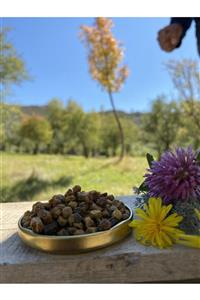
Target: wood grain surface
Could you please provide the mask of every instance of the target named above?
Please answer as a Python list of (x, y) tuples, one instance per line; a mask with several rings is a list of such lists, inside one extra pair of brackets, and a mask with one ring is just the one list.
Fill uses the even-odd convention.
[[(30, 209), (33, 203), (29, 202), (23, 202), (19, 203), (11, 203), (1, 204), (0, 210), (0, 222), (1, 226), (0, 231), (0, 249), (1, 253), (0, 260), (0, 282), (3, 283), (126, 283), (149, 282), (159, 282), (188, 281), (199, 282), (200, 274), (200, 250), (178, 246), (165, 250), (161, 250), (150, 247), (145, 247), (136, 242), (132, 235), (119, 243), (103, 249), (83, 254), (69, 255), (54, 255), (46, 253), (30, 248), (23, 243), (18, 236), (17, 231), (17, 222), (24, 211)], [(132, 195), (126, 197), (117, 197), (133, 208), (135, 199)]]

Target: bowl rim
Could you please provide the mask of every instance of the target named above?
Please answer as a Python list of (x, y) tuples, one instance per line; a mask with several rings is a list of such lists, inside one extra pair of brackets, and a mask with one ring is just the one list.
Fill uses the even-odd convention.
[(124, 202), (124, 204), (128, 210), (129, 210), (130, 214), (128, 218), (122, 221), (110, 228), (110, 229), (93, 233), (89, 233), (80, 235), (68, 236), (47, 235), (43, 234), (38, 234), (34, 232), (30, 229), (28, 229), (22, 226), (21, 221), (23, 217), (22, 215), (18, 221), (18, 229), (23, 232), (36, 238), (41, 238), (65, 240), (65, 239), (72, 240), (79, 238), (90, 237), (96, 237), (103, 234), (106, 234), (113, 231), (124, 224), (130, 221), (132, 221), (131, 220), (133, 216), (133, 212), (131, 208), (126, 204)]

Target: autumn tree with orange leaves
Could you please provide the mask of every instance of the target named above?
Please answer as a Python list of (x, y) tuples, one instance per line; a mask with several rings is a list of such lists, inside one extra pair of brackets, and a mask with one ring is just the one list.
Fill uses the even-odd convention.
[(113, 98), (113, 93), (119, 91), (128, 75), (128, 69), (124, 64), (122, 67), (121, 63), (123, 58), (123, 50), (120, 42), (115, 39), (111, 30), (113, 26), (112, 20), (103, 17), (99, 17), (95, 19), (94, 26), (81, 26), (81, 40), (84, 41), (88, 51), (88, 60), (89, 64), (90, 72), (94, 80), (98, 81), (98, 82), (108, 93), (109, 97), (112, 107), (113, 113), (119, 130), (121, 145), (120, 161), (123, 158), (125, 150), (123, 129), (118, 115), (115, 106)]

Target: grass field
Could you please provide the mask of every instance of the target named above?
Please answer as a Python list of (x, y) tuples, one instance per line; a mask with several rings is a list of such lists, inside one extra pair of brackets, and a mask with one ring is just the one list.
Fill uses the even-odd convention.
[(84, 190), (96, 189), (102, 191), (106, 191), (115, 195), (125, 195), (132, 194), (132, 187), (140, 184), (147, 165), (145, 158), (141, 157), (127, 157), (121, 162), (117, 164), (117, 158), (93, 158), (85, 159), (85, 157), (53, 155), (43, 155), (7, 154), (2, 152), (1, 189), (1, 202), (5, 202), (39, 200), (48, 200), (53, 194), (60, 193), (64, 193), (67, 188), (76, 184), (80, 184)]

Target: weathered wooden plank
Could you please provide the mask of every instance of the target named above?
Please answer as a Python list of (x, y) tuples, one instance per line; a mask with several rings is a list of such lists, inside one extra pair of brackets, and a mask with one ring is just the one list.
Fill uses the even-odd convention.
[[(196, 249), (191, 249), (178, 246), (171, 249), (161, 250), (150, 247), (144, 247), (136, 242), (132, 236), (117, 244), (107, 248), (83, 254), (71, 255), (54, 255), (41, 252), (30, 248), (22, 243), (17, 234), (17, 221), (24, 211), (31, 207), (32, 203), (28, 202), (24, 203), (10, 203), (1, 205), (1, 236), (0, 245), (1, 249), (0, 266), (0, 282), (8, 283), (27, 282), (34, 282), (51, 283), (58, 282), (62, 283), (66, 282), (89, 283), (89, 282), (106, 283), (119, 282), (119, 283), (142, 282), (148, 282), (190, 280), (200, 277), (200, 251)], [(123, 201), (127, 203), (129, 206), (134, 207), (134, 197), (122, 197)]]

